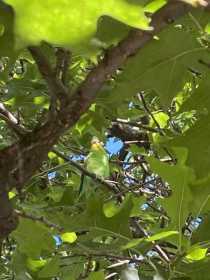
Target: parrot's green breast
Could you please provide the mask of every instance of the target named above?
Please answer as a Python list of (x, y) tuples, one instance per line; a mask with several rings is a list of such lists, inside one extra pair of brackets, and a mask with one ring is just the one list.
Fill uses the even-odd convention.
[[(109, 164), (109, 159), (107, 154), (103, 146), (99, 140), (94, 138), (91, 143), (91, 148), (89, 153), (85, 161), (85, 168), (90, 172), (101, 178), (105, 179), (105, 178), (109, 177), (110, 173)], [(95, 184), (94, 181), (90, 178), (83, 175), (83, 180), (81, 177), (81, 182), (79, 191), (80, 195), (85, 192), (86, 196), (90, 196), (93, 192), (96, 189), (94, 188)]]
[(100, 149), (96, 150), (91, 150), (87, 158), (86, 163), (86, 167), (88, 171), (95, 174), (100, 177), (105, 178), (109, 177), (110, 173), (109, 165), (109, 161), (108, 156), (105, 150), (104, 150), (102, 146)]

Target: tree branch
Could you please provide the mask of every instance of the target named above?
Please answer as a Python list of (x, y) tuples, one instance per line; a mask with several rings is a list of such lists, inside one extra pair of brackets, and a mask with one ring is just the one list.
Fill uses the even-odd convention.
[(23, 127), (19, 124), (18, 125), (18, 120), (16, 118), (11, 112), (7, 110), (3, 103), (0, 102), (0, 118), (4, 120), (8, 125), (17, 135), (21, 136), (29, 132)]
[(68, 69), (70, 62), (71, 55), (69, 51), (59, 47), (58, 49), (57, 47), (56, 54), (57, 60), (55, 70), (55, 74), (57, 79), (61, 81), (63, 85), (67, 85), (67, 77)]
[(69, 94), (67, 89), (61, 81), (57, 77), (57, 73), (58, 72), (54, 71), (46, 57), (41, 50), (40, 47), (34, 47), (34, 46), (28, 48), (37, 65), (40, 72), (42, 76), (46, 82), (48, 86), (51, 97), (53, 102), (56, 102), (56, 99), (58, 99), (63, 103), (67, 101), (69, 97)]

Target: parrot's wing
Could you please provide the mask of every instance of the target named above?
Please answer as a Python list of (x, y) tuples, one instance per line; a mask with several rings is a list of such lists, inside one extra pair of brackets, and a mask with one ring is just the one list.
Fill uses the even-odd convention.
[(94, 183), (91, 179), (91, 178), (88, 177), (83, 174), (81, 178), (81, 180), (79, 190), (79, 196), (78, 198), (80, 199), (85, 196), (87, 198), (91, 196), (92, 196), (93, 192), (95, 191), (94, 187)]
[(108, 154), (107, 156), (106, 152), (102, 147), (102, 149), (95, 151), (91, 151), (87, 158), (86, 163), (86, 167), (88, 171), (95, 174), (100, 177), (105, 178), (109, 177), (110, 173), (109, 164)]
[(81, 176), (79, 190), (79, 196), (81, 194), (84, 188), (84, 182), (85, 176), (82, 172)]

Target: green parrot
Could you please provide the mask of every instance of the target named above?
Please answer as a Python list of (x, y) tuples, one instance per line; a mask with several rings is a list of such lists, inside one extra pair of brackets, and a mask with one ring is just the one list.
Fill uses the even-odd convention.
[[(108, 177), (109, 177), (110, 173), (109, 164), (109, 159), (107, 153), (104, 148), (102, 142), (100, 142), (98, 138), (94, 136), (91, 141), (91, 146), (90, 151), (85, 161), (84, 165), (87, 170), (88, 171), (104, 179)], [(88, 178), (85, 178), (85, 177), (84, 173), (81, 178), (79, 193), (80, 195), (83, 191), (83, 189), (90, 188), (92, 184), (92, 179)], [(91, 189), (94, 189), (93, 185)]]

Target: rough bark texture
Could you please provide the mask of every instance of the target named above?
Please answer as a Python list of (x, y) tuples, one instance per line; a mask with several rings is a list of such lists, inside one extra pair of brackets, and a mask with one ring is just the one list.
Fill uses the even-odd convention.
[(39, 48), (31, 46), (30, 50), (36, 62), (40, 72), (47, 83), (51, 96), (53, 95), (60, 100), (60, 110), (55, 110), (53, 114), (49, 114), (47, 122), (33, 131), (23, 135), (18, 142), (0, 151), (0, 231), (0, 239), (5, 237), (17, 226), (17, 220), (12, 210), (7, 194), (11, 186), (21, 189), (27, 181), (36, 171), (41, 165), (46, 158), (49, 151), (58, 140), (61, 135), (68, 129), (72, 127), (78, 121), (80, 117), (88, 108), (94, 100), (98, 92), (104, 83), (129, 57), (134, 55), (149, 42), (153, 40), (153, 36), (158, 33), (164, 28), (178, 18), (184, 15), (191, 7), (182, 2), (178, 2), (172, 1), (153, 15), (152, 24), (154, 31), (150, 32), (146, 32), (138, 30), (132, 30), (126, 39), (122, 41), (115, 47), (107, 51), (103, 59), (88, 75), (85, 80), (74, 93), (69, 94), (66, 88), (61, 82), (57, 80), (50, 66), (40, 52)]

